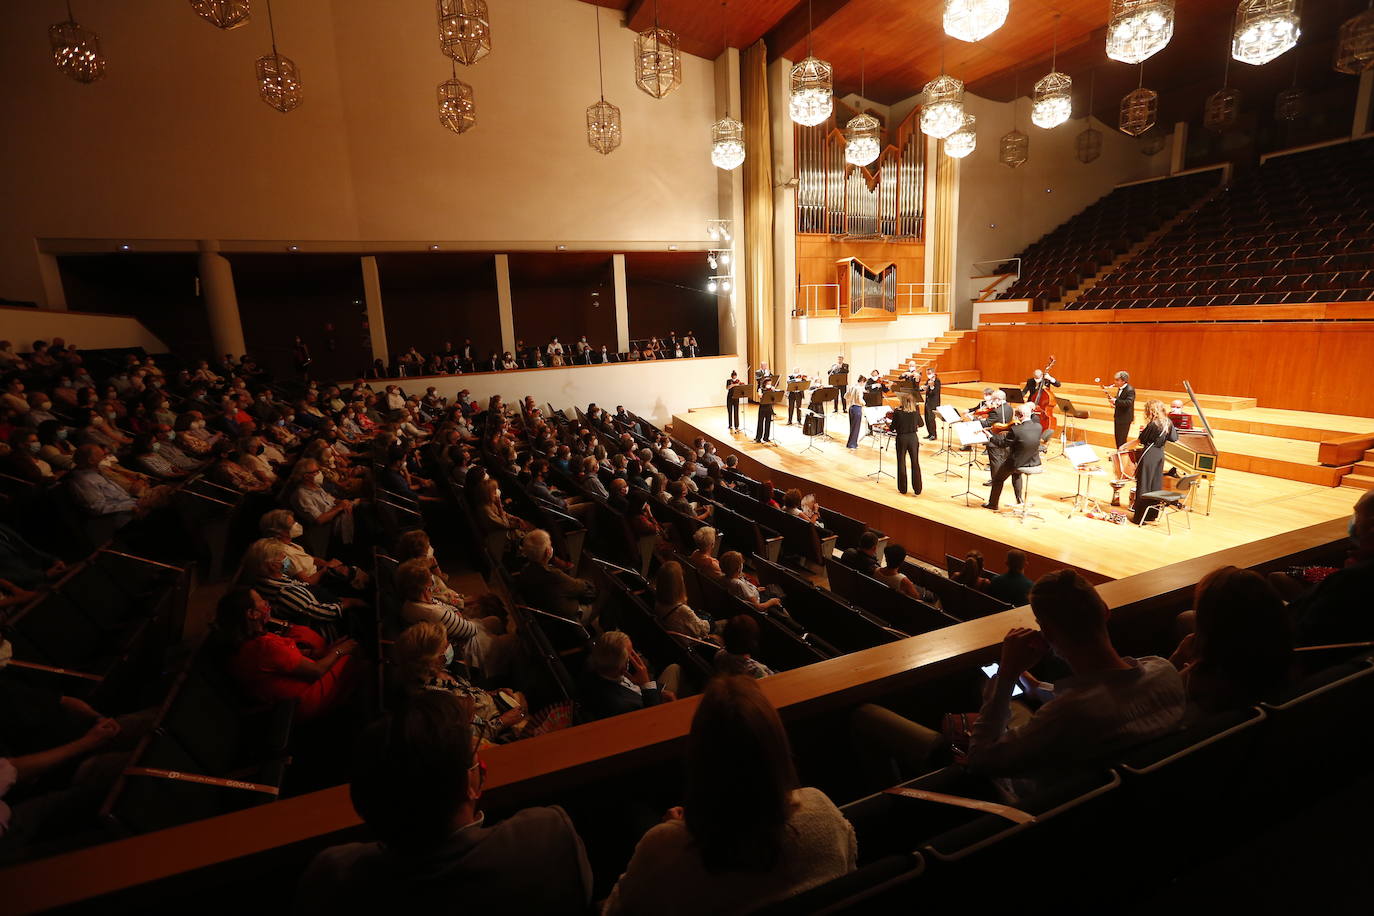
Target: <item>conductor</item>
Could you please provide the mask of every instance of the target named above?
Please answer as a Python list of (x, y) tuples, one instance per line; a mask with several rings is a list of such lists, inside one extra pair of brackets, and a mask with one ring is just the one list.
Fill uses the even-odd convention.
[(900, 396), (899, 406), (893, 413), (892, 427), (895, 434), (897, 469), (897, 486), (900, 494), (906, 494), (908, 486), (908, 463), (910, 467), (910, 480), (913, 495), (920, 495), (922, 491), (922, 481), (919, 463), (919, 447), (918, 436), (921, 426), (921, 420), (914, 395), (908, 391), (903, 391)]

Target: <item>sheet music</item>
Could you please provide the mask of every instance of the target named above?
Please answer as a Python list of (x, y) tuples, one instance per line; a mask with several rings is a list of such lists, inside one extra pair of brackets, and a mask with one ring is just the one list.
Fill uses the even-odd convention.
[(951, 427), (954, 431), (959, 445), (963, 446), (987, 443), (989, 437), (979, 421), (954, 422)]
[(960, 416), (958, 410), (954, 407), (950, 405), (942, 405), (936, 408), (937, 415), (948, 423), (957, 424), (960, 422)]
[(1099, 462), (1100, 458), (1092, 447), (1085, 443), (1070, 445), (1064, 449), (1064, 454), (1074, 466), (1079, 468)]

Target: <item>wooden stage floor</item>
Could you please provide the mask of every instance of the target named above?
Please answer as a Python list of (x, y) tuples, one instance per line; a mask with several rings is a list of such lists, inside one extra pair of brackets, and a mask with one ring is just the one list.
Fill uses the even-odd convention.
[[(1099, 581), (1119, 578), (1348, 515), (1361, 491), (1316, 485), (1227, 469), (1223, 453), (1210, 515), (1202, 515), (1206, 492), (1192, 515), (1191, 531), (1181, 513), (1172, 518), (1172, 536), (1162, 521), (1139, 528), (1071, 514), (1072, 503), (1059, 498), (1075, 494), (1078, 476), (1064, 458), (1053, 457), (1032, 484), (1032, 502), (1044, 521), (1003, 516), (985, 509), (987, 470), (973, 469), (972, 489), (976, 497), (965, 506), (965, 471), (956, 452), (949, 466), (958, 476), (936, 476), (946, 468), (946, 457), (932, 458), (940, 443), (921, 441), (922, 496), (899, 495), (893, 477), (867, 477), (877, 469), (878, 452), (866, 438), (855, 453), (844, 449), (848, 418), (832, 413), (828, 424), (833, 440), (816, 439), (820, 452), (801, 453), (808, 443), (799, 426), (774, 425), (774, 446), (753, 443), (755, 408), (749, 404), (742, 413), (749, 434), (728, 432), (724, 407), (701, 408), (673, 415), (673, 434), (687, 443), (699, 434), (715, 442), (721, 455), (740, 454), (742, 470), (754, 478), (771, 477), (778, 488), (796, 487), (815, 493), (822, 504), (862, 519), (901, 542), (913, 555), (943, 568), (945, 553), (961, 555), (970, 548), (982, 550), (990, 566), (1000, 569), (1005, 550), (1012, 546), (1027, 552), (1032, 576), (1063, 566), (1074, 566)], [(1106, 479), (1093, 480), (1091, 493), (1105, 506), (1111, 495)], [(1009, 481), (1001, 500), (1002, 510), (1016, 505)], [(883, 459), (884, 471), (894, 471), (891, 451)]]

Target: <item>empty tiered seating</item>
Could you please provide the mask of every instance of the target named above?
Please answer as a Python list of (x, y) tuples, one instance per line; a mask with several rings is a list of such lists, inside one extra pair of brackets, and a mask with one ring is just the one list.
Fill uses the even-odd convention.
[(1364, 140), (1271, 159), (1255, 171), (1239, 179), (1140, 254), (1110, 274), (1067, 307), (1077, 309), (1111, 309), (1319, 303), (1374, 300), (1374, 180), (1366, 166), (1374, 152), (1374, 141)]
[[(1201, 198), (1216, 184), (1218, 173), (1210, 171), (1181, 177), (1119, 187), (1061, 225), (1018, 255), (1021, 260), (1019, 278), (998, 297), (1004, 299), (1031, 298), (1041, 303), (1057, 300), (1159, 228), (1166, 221)], [(998, 272), (1009, 272), (1015, 265), (1005, 263)]]

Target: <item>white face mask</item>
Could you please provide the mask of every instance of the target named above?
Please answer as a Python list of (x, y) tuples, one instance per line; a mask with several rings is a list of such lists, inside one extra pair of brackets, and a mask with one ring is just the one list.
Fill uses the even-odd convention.
[(445, 651), (444, 656), (444, 665), (446, 668), (452, 665), (455, 656), (454, 647), (450, 644)]
[(427, 548), (426, 553), (426, 558), (433, 558), (436, 554), (432, 545)]
[(99, 463), (100, 466), (105, 467), (111, 466), (115, 463), (116, 459), (114, 455), (105, 455)]
[(303, 526), (297, 522), (293, 522), (289, 530), (289, 536), (294, 539), (303, 535)]
[(313, 482), (318, 485), (322, 484), (324, 479), (324, 475), (320, 472), (315, 472), (310, 476)]

